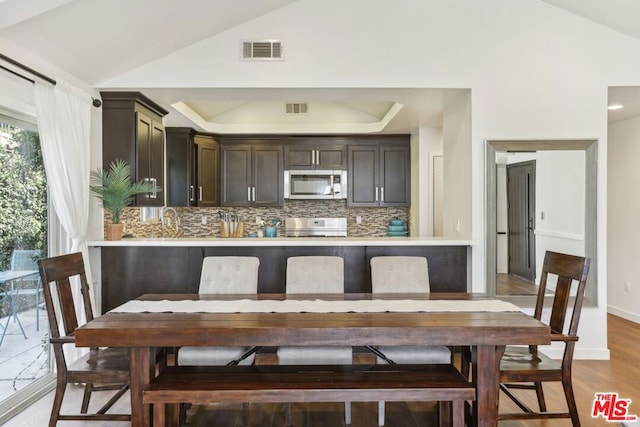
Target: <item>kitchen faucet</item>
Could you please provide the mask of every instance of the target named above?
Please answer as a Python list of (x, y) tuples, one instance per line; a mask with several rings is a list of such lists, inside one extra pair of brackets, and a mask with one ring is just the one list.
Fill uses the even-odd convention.
[(179, 219), (177, 211), (176, 208), (163, 206), (160, 210), (161, 229), (162, 233), (162, 238), (166, 237), (165, 236), (165, 211), (169, 211), (173, 213), (174, 218), (175, 230), (175, 236), (173, 237), (178, 237), (179, 229)]

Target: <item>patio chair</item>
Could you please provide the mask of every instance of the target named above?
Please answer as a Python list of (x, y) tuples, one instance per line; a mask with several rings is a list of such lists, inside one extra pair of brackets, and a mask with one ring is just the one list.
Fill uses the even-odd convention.
[[(129, 362), (127, 349), (115, 348), (91, 348), (89, 353), (72, 362), (68, 361), (64, 352), (64, 346), (74, 346), (75, 340), (74, 333), (80, 325), (74, 299), (72, 282), (77, 278), (80, 286), (82, 309), (87, 322), (93, 320), (93, 314), (83, 260), (81, 252), (39, 260), (38, 264), (42, 281), (49, 322), (51, 336), (50, 340), (53, 347), (57, 371), (57, 381), (55, 395), (50, 417), (49, 427), (55, 427), (59, 420), (94, 421), (131, 421), (130, 414), (120, 414), (106, 413), (129, 388)], [(61, 414), (60, 412), (67, 384), (84, 384), (84, 394), (79, 414)], [(87, 413), (93, 391), (117, 390), (102, 408), (93, 413)], [(65, 327), (62, 335), (59, 327), (60, 319)]]
[(36, 330), (39, 330), (39, 314), (41, 301), (40, 297), (42, 293), (41, 280), (37, 274), (38, 268), (37, 262), (42, 256), (41, 250), (14, 250), (12, 253), (10, 268), (13, 271), (34, 271), (34, 275), (21, 279), (21, 286), (17, 292), (20, 296), (31, 295), (35, 297)]

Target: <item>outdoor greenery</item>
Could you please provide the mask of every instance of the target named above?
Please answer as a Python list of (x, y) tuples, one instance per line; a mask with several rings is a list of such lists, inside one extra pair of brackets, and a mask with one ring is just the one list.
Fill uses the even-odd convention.
[(91, 192), (103, 202), (104, 209), (110, 212), (113, 224), (119, 224), (122, 210), (132, 202), (133, 198), (136, 194), (154, 192), (154, 185), (144, 182), (132, 182), (130, 174), (130, 167), (127, 162), (121, 159), (116, 159), (110, 165), (108, 170), (97, 169), (91, 172)]
[(13, 249), (41, 249), (43, 254), (47, 253), (47, 186), (38, 133), (33, 131), (25, 130), (0, 122), (0, 270), (9, 269), (11, 256)]

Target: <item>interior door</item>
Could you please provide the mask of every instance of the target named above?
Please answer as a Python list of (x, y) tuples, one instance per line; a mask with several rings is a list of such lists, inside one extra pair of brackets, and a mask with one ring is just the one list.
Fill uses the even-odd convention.
[(534, 233), (535, 223), (535, 161), (507, 165), (507, 186), (508, 218), (509, 274), (513, 274), (534, 282), (536, 269), (535, 260), (535, 237)]

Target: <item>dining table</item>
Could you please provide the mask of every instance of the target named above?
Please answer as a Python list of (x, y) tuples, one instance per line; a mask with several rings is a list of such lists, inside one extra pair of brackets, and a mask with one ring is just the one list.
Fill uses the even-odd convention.
[(311, 346), (324, 345), (377, 346), (422, 345), (468, 346), (474, 350), (472, 380), (476, 388), (476, 401), (473, 406), (474, 425), (483, 426), (497, 426), (500, 360), (506, 345), (542, 345), (550, 343), (550, 331), (548, 326), (521, 311), (512, 304), (482, 295), (464, 293), (398, 294), (304, 294), (306, 295), (278, 294), (229, 295), (167, 294), (145, 294), (90, 321), (76, 331), (76, 347), (122, 347), (130, 349), (130, 373), (132, 427), (152, 426), (151, 406), (143, 404), (143, 391), (156, 375), (155, 357), (158, 348), (189, 346)]

